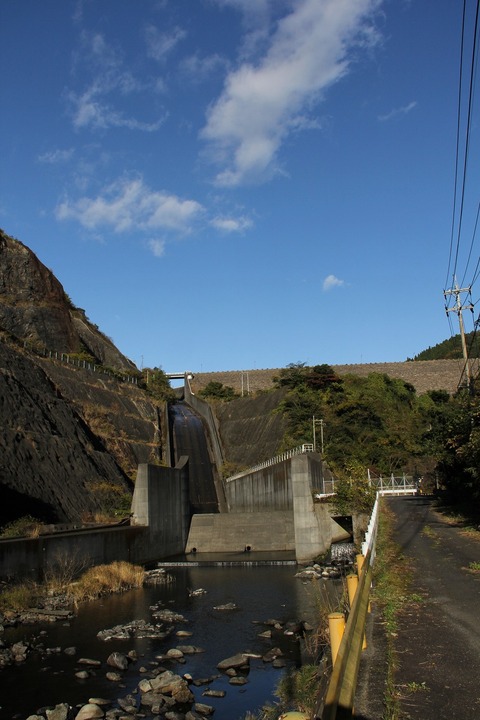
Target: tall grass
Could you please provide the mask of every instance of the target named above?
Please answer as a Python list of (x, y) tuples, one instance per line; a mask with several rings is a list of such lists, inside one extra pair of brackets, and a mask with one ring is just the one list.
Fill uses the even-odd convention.
[(145, 572), (143, 567), (134, 565), (124, 561), (119, 561), (106, 565), (102, 565), (90, 568), (81, 575), (77, 582), (71, 584), (69, 588), (69, 592), (76, 603), (87, 600), (92, 600), (106, 594), (115, 593), (136, 587), (142, 587), (144, 580)]
[(411, 602), (408, 596), (408, 589), (411, 579), (411, 571), (408, 564), (399, 547), (393, 540), (393, 514), (383, 502), (379, 516), (379, 526), (377, 542), (377, 550), (374, 568), (374, 588), (372, 596), (372, 600), (378, 604), (384, 623), (387, 646), (387, 683), (385, 695), (385, 709), (384, 720), (398, 720), (400, 711), (397, 688), (395, 682), (395, 673), (398, 668), (398, 659), (395, 644), (395, 639), (397, 634), (399, 613), (407, 602)]
[(329, 627), (328, 614), (335, 612), (345, 612), (348, 606), (347, 601), (347, 591), (345, 578), (343, 578), (341, 584), (333, 583), (325, 583), (320, 580), (312, 580), (308, 592), (309, 598), (314, 608), (315, 616), (315, 625), (313, 629), (305, 638), (305, 650), (315, 663), (319, 661), (330, 644)]
[(17, 613), (36, 606), (41, 595), (41, 591), (38, 585), (33, 582), (24, 582), (13, 585), (3, 587), (0, 591), (0, 611), (4, 613), (10, 611)]
[(45, 582), (41, 584), (30, 582), (24, 582), (9, 586), (5, 586), (0, 592), (0, 611), (4, 612), (8, 611), (21, 612), (35, 607), (44, 601), (45, 597), (64, 595), (67, 601), (74, 605), (87, 600), (94, 600), (101, 596), (143, 586), (145, 574), (144, 568), (122, 561), (114, 562), (108, 565), (101, 565), (87, 569), (75, 581), (74, 577), (78, 574), (80, 560), (73, 558), (71, 562), (61, 559), (58, 563), (50, 565), (45, 574)]

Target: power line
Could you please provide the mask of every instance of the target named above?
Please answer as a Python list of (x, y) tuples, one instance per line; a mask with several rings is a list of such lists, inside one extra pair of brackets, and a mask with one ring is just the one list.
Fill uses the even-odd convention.
[[(462, 107), (465, 44), (466, 10), (466, 0), (464, 0), (463, 10), (460, 61), (459, 93), (458, 97), (456, 154), (453, 207), (449, 258), (446, 285), (448, 281), (452, 262), (455, 228), (456, 226), (456, 234), (455, 255), (453, 265), (452, 278), (457, 274), (465, 206), (465, 194), (471, 135), (472, 113), (475, 83), (475, 74), (477, 54), (477, 42), (480, 2), (476, 3), (475, 20), (470, 63), (470, 75), (465, 132), (465, 141), (463, 151), (463, 165), (461, 187), (459, 187), (460, 142)], [(466, 274), (472, 253), (477, 223), (476, 222), (462, 284)], [(457, 211), (457, 204), (459, 195), (460, 199), (458, 214)]]

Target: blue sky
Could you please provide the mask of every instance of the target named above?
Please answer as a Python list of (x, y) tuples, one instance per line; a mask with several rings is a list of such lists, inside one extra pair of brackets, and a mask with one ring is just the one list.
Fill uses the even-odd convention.
[[(467, 263), (476, 211), (478, 174), (469, 162), (461, 229), (452, 233), (457, 131), (462, 3), (449, 0), (42, 0), (18, 0), (0, 4), (1, 72), (1, 141), (0, 227), (29, 246), (56, 275), (75, 304), (140, 367), (162, 367), (166, 372), (269, 368), (299, 361), (309, 364), (402, 361), (458, 331), (457, 317), (444, 311), (443, 290), (452, 285), (455, 270), (460, 284), (473, 280), (478, 246)], [(466, 57), (471, 50), (475, 2), (467, 0)], [(464, 142), (466, 112), (461, 104), (460, 149)], [(471, 157), (477, 147), (472, 118)], [(473, 329), (471, 313), (465, 315), (466, 330)]]

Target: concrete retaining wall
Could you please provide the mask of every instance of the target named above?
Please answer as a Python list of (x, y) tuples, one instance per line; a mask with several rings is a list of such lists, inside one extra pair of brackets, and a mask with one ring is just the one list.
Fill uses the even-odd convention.
[(214, 514), (197, 515), (193, 516), (186, 548), (186, 553), (196, 552), (201, 560), (201, 553), (217, 553), (221, 554), (243, 552), (247, 547), (253, 551), (260, 552), (274, 552), (293, 551), (295, 547), (295, 539), (293, 511), (274, 511), (269, 512)]
[(153, 545), (166, 556), (183, 552), (188, 532), (189, 523), (188, 458), (183, 456), (175, 469), (145, 464), (139, 465), (132, 503), (132, 525), (148, 526)]
[(287, 460), (267, 467), (252, 473), (247, 473), (237, 478), (225, 481), (225, 490), (229, 513), (237, 513), (271, 511), (293, 511), (293, 504), (290, 460)]
[(29, 539), (0, 540), (0, 578), (22, 577), (41, 580), (46, 569), (56, 565), (72, 567), (79, 571), (91, 566), (122, 560), (142, 565), (149, 565), (171, 556), (183, 554), (188, 533), (189, 521), (188, 486), (188, 471), (187, 458), (176, 468), (167, 468), (144, 464), (139, 466), (138, 475), (132, 506), (134, 526), (120, 526), (51, 534)]
[(79, 531), (66, 534), (61, 533), (37, 538), (6, 540), (0, 541), (0, 575), (3, 579), (14, 578), (26, 578), (41, 580), (45, 571), (49, 568), (70, 568), (77, 573), (93, 565), (106, 564), (119, 560), (123, 560), (142, 565), (153, 563), (158, 557), (150, 542), (150, 536), (146, 528), (127, 527), (121, 527)]
[(276, 551), (293, 550), (298, 563), (308, 563), (329, 550), (331, 543), (350, 539), (350, 535), (331, 517), (333, 510), (331, 505), (314, 503), (314, 495), (324, 490), (324, 468), (320, 456), (314, 453), (305, 453), (226, 481), (225, 485), (229, 512), (216, 515), (197, 515), (193, 517), (187, 544), (187, 553), (195, 548), (197, 553), (240, 552), (247, 546), (256, 551)]

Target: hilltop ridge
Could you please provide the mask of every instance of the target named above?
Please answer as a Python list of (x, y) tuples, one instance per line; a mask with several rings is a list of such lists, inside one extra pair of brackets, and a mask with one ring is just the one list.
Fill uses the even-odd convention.
[[(376, 363), (333, 365), (334, 370), (340, 375), (352, 374), (364, 377), (371, 373), (383, 373), (395, 378), (401, 379), (414, 386), (418, 394), (422, 394), (432, 390), (444, 390), (451, 394), (457, 391), (465, 363), (460, 359), (449, 359), (447, 360), (432, 360)], [(271, 389), (273, 385), (273, 378), (279, 375), (281, 369), (256, 369), (250, 370), (207, 372), (195, 373), (191, 383), (193, 392), (198, 393), (210, 382), (215, 381), (234, 388), (237, 393), (246, 395)]]

